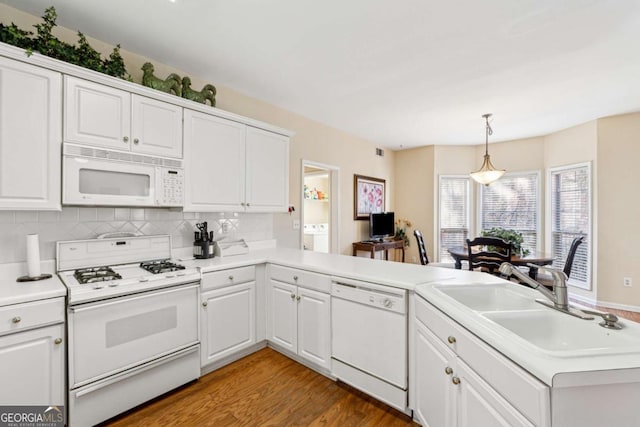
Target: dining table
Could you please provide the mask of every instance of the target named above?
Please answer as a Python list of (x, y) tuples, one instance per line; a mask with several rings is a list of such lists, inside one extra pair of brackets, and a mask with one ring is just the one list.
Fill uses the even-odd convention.
[[(554, 260), (553, 256), (549, 254), (541, 252), (531, 252), (523, 257), (518, 254), (512, 254), (510, 262), (513, 265), (519, 267), (528, 267), (529, 269), (528, 273), (531, 278), (535, 280), (537, 279), (538, 269), (536, 266), (543, 266), (552, 264)], [(462, 269), (462, 261), (468, 260), (468, 250), (466, 246), (448, 247), (448, 252), (454, 259), (456, 269)]]

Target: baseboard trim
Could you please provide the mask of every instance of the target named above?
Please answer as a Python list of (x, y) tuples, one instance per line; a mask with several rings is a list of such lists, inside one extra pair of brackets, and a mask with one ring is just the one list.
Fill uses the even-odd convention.
[(337, 378), (331, 374), (330, 370), (324, 369), (326, 368), (321, 368), (296, 354), (270, 341), (267, 341), (267, 347), (271, 348), (276, 351), (293, 360), (318, 373), (336, 382)]
[(225, 366), (245, 357), (262, 349), (268, 346), (266, 340), (257, 343), (249, 347), (235, 353), (215, 362), (209, 364), (201, 367), (201, 376), (203, 376)]

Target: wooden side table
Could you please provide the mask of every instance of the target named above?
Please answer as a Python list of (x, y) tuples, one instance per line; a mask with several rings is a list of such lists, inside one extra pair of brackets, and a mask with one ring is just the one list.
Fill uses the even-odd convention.
[(370, 253), (371, 258), (375, 258), (375, 252), (380, 251), (385, 251), (385, 260), (388, 260), (388, 251), (391, 249), (400, 249), (402, 252), (402, 261), (404, 264), (405, 258), (405, 244), (404, 240), (393, 240), (391, 241), (378, 241), (374, 242), (366, 241), (354, 242), (352, 243), (353, 251), (353, 256), (356, 256), (358, 251), (365, 251)]

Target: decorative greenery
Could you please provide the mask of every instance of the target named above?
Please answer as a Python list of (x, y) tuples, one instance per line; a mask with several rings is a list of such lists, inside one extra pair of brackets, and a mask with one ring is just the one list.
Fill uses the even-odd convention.
[(127, 73), (124, 61), (120, 54), (120, 45), (116, 46), (108, 58), (103, 60), (98, 52), (90, 46), (83, 33), (78, 32), (79, 41), (77, 46), (73, 46), (58, 39), (51, 33), (56, 24), (57, 14), (54, 7), (49, 7), (42, 18), (44, 22), (34, 25), (36, 32), (35, 37), (33, 32), (20, 29), (13, 22), (8, 27), (0, 22), (0, 41), (26, 50), (28, 56), (35, 52), (76, 65), (119, 78), (131, 80), (131, 76)]
[(395, 237), (396, 240), (404, 240), (406, 248), (410, 246), (410, 240), (407, 234), (407, 228), (412, 226), (411, 222), (406, 219), (399, 219), (395, 221), (396, 228)]
[(523, 234), (515, 230), (510, 229), (506, 229), (499, 227), (493, 227), (489, 229), (481, 231), (481, 235), (487, 237), (495, 237), (500, 238), (506, 241), (511, 243), (513, 251), (518, 255), (522, 250), (522, 255), (525, 256), (531, 252), (527, 249), (523, 249), (522, 244), (524, 240), (522, 235)]

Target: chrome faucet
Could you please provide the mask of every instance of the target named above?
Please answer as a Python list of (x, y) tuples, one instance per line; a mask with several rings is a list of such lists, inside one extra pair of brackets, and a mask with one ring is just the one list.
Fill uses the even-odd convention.
[[(545, 270), (551, 272), (553, 279), (553, 291), (549, 291), (545, 286), (533, 279), (516, 268), (511, 263), (503, 262), (499, 268), (500, 273), (508, 277), (512, 275), (515, 276), (524, 283), (540, 292), (553, 303), (553, 308), (563, 311), (567, 311), (569, 309), (567, 288), (566, 284), (567, 276), (563, 271), (550, 268), (545, 268)], [(540, 266), (534, 266), (538, 268)]]
[(536, 302), (565, 313), (587, 320), (594, 319), (591, 315), (575, 308), (569, 306), (566, 282), (568, 278), (563, 271), (547, 267), (543, 268), (537, 265), (528, 265), (531, 267), (542, 269), (551, 273), (553, 280), (553, 291), (548, 290), (545, 286), (533, 279), (516, 268), (511, 263), (503, 262), (499, 268), (500, 273), (508, 277), (512, 275), (517, 277), (521, 281), (544, 295), (550, 301), (537, 299)]

